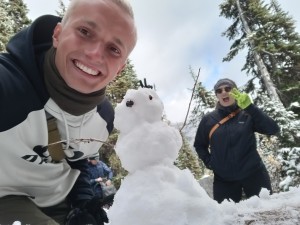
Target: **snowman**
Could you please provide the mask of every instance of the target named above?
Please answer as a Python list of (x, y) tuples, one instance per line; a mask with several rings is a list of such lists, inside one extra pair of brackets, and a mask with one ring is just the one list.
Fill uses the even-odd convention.
[(137, 90), (128, 90), (122, 102), (118, 104), (115, 110), (115, 127), (120, 131), (115, 150), (121, 161), (122, 166), (130, 173), (122, 180), (120, 188), (115, 196), (114, 203), (108, 212), (108, 216), (110, 221), (110, 225), (218, 225), (223, 224), (219, 220), (220, 216), (215, 217), (211, 217), (211, 210), (220, 215), (221, 211), (218, 204), (210, 198), (204, 190), (194, 178), (192, 174), (189, 170), (181, 170), (173, 164), (182, 145), (182, 139), (179, 131), (162, 121), (163, 109), (163, 104), (156, 92), (154, 90), (146, 88), (140, 88)]

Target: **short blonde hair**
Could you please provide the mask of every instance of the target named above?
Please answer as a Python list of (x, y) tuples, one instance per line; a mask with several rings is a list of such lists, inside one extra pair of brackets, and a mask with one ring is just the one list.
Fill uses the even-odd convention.
[[(134, 15), (133, 10), (130, 4), (127, 0), (100, 0), (103, 1), (111, 1), (121, 8), (122, 9), (134, 20)], [(72, 11), (78, 4), (78, 3), (83, 0), (71, 0), (69, 5), (62, 20), (62, 24), (65, 24), (68, 19), (70, 14)]]
[[(132, 51), (136, 44), (137, 40), (137, 31), (134, 22), (134, 15), (133, 10), (128, 0), (92, 0), (95, 1), (112, 2), (116, 5), (122, 10), (129, 15), (133, 22), (133, 26), (134, 26), (132, 33), (133, 37), (133, 45), (129, 47), (131, 48), (130, 52)], [(63, 27), (67, 22), (72, 13), (73, 10), (80, 4), (85, 1), (92, 1), (90, 0), (71, 0), (69, 5), (63, 17), (61, 23)]]

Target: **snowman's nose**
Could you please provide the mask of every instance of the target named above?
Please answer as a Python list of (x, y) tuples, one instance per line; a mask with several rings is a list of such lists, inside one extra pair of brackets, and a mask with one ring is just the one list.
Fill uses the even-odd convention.
[(132, 107), (134, 104), (135, 103), (131, 100), (130, 100), (126, 102), (126, 106), (128, 107)]

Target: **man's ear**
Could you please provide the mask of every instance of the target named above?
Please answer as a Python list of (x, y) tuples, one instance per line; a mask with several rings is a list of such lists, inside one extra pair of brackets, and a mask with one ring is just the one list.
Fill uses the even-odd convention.
[(54, 29), (52, 37), (53, 41), (53, 47), (57, 48), (59, 40), (59, 36), (62, 30), (62, 26), (61, 23), (58, 23)]

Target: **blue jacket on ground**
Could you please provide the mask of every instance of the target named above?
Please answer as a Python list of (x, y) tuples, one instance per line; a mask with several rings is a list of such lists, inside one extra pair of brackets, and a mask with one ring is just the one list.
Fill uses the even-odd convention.
[(88, 163), (88, 168), (90, 175), (91, 179), (95, 179), (101, 177), (101, 178), (105, 178), (111, 180), (113, 176), (113, 172), (112, 172), (111, 168), (108, 167), (104, 162), (100, 161), (98, 161), (97, 165), (94, 165), (90, 163)]

